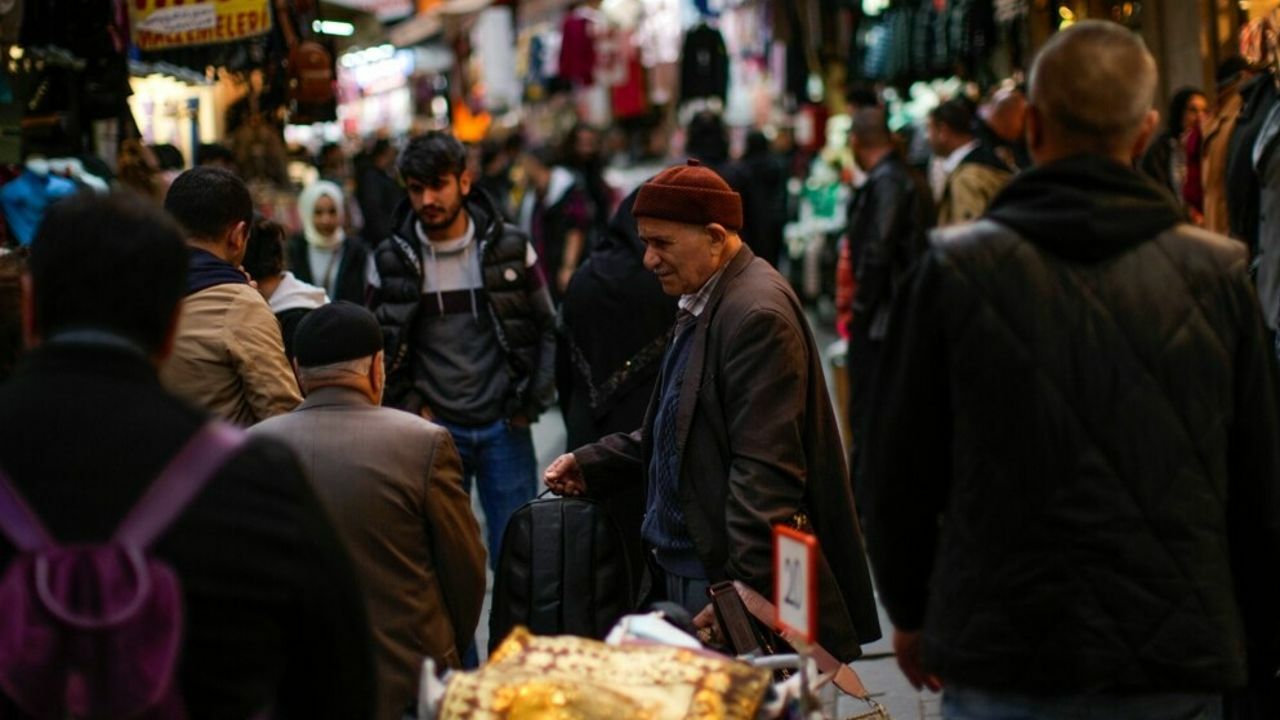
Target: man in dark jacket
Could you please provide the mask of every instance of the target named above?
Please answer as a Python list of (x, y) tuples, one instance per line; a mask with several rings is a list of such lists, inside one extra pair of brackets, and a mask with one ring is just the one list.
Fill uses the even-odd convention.
[(858, 165), (867, 171), (867, 180), (857, 192), (851, 205), (848, 226), (850, 249), (856, 280), (847, 364), (850, 378), (849, 413), (855, 451), (861, 439), (865, 422), (868, 392), (876, 381), (879, 355), (888, 328), (891, 303), (912, 264), (924, 250), (933, 215), (933, 209), (929, 189), (898, 154), (882, 107), (867, 107), (854, 113), (851, 131), (851, 147)]
[(375, 247), (397, 227), (394, 222), (396, 208), (403, 196), (402, 191), (394, 178), (397, 153), (395, 146), (385, 139), (378, 139), (357, 176), (357, 199), (364, 221), (362, 235), (370, 247)]
[(1029, 147), (1037, 167), (1010, 183), (981, 222), (939, 232), (893, 312), (882, 383), (874, 396), (865, 454), (865, 516), (878, 589), (894, 625), (898, 662), (914, 685), (945, 686), (944, 718), (1084, 717), (1163, 718), (1218, 718), (1223, 692), (1252, 680), (1272, 683), (1277, 665), (1280, 544), (1280, 452), (1274, 367), (1241, 244), (1181, 224), (1174, 200), (1131, 167), (1154, 125), (1155, 61), (1137, 36), (1114, 23), (1082, 22), (1054, 36), (1040, 53), (1030, 78)]
[[(170, 352), (189, 259), (180, 227), (138, 198), (80, 196), (51, 208), (33, 245), (26, 294), (28, 335), (37, 345), (22, 368), (0, 391), (0, 467), (59, 543), (104, 542), (174, 456), (210, 418), (162, 390), (155, 366)], [(152, 548), (156, 557), (170, 565), (181, 581), (184, 627), (178, 684), (192, 718), (371, 718), (373, 710), (374, 682), (370, 635), (356, 575), (336, 533), (291, 452), (272, 440), (251, 440), (214, 476)], [(0, 538), (0, 568), (14, 559), (13, 545)], [(0, 691), (0, 716), (13, 713)]]
[(1227, 189), (1227, 206), (1231, 236), (1245, 242), (1255, 253), (1259, 244), (1259, 227), (1261, 215), (1261, 191), (1259, 174), (1254, 166), (1254, 147), (1271, 114), (1272, 107), (1280, 100), (1275, 76), (1269, 72), (1264, 72), (1242, 85), (1240, 91), (1243, 103), (1234, 131), (1230, 137), (1225, 182)]
[(559, 493), (604, 492), (627, 483), (644, 483), (648, 489), (642, 534), (664, 576), (667, 598), (698, 614), (696, 624), (713, 624), (706, 593), (710, 583), (738, 580), (768, 597), (774, 590), (772, 528), (780, 523), (812, 530), (822, 547), (818, 573), (818, 642), (845, 662), (860, 655), (860, 645), (879, 638), (880, 632), (838, 430), (823, 375), (821, 357), (798, 300), (782, 277), (745, 245), (738, 233), (744, 214), (740, 197), (715, 173), (691, 160), (689, 165), (669, 168), (641, 187), (633, 209), (645, 248), (645, 265), (657, 275), (666, 294), (680, 297), (678, 319), (642, 429), (613, 435), (559, 458), (546, 472), (548, 486)]
[(376, 248), (370, 262), (371, 307), (383, 328), (386, 344), (387, 385), (384, 403), (432, 419), (450, 430), (462, 458), (466, 483), (476, 482), (486, 517), (491, 566), (500, 552), (502, 534), (511, 515), (537, 493), (536, 463), (530, 426), (554, 399), (554, 314), (545, 279), (537, 267), (537, 255), (525, 235), (505, 222), (484, 192), (472, 193), (465, 147), (447, 133), (431, 132), (413, 139), (398, 164), (409, 195), (396, 212), (396, 231)]

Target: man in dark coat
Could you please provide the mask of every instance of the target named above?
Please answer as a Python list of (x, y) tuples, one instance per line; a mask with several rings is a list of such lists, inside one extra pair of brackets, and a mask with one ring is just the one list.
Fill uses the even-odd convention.
[(1280, 657), (1280, 578), (1280, 452), (1274, 363), (1247, 273), (1247, 250), (1237, 242), (1183, 225), (1173, 199), (1131, 166), (1155, 124), (1156, 63), (1139, 38), (1118, 24), (1084, 21), (1054, 36), (1042, 50), (1030, 75), (1029, 147), (1037, 167), (1014, 180), (979, 223), (938, 232), (895, 308), (865, 449), (865, 515), (879, 594), (893, 622), (899, 664), (914, 685), (945, 686), (943, 717), (1084, 717), (1148, 718), (1220, 718), (1222, 693), (1247, 683), (1273, 684)]
[(859, 166), (867, 171), (867, 181), (858, 190), (850, 207), (848, 235), (856, 282), (852, 317), (849, 327), (848, 367), (850, 376), (849, 413), (855, 452), (862, 438), (869, 391), (877, 379), (880, 353), (889, 325), (890, 307), (911, 266), (924, 250), (934, 211), (929, 189), (922, 178), (912, 171), (898, 153), (882, 107), (866, 107), (854, 113), (851, 131), (851, 147)]
[(1280, 95), (1274, 75), (1269, 72), (1264, 72), (1242, 85), (1240, 92), (1243, 104), (1235, 129), (1230, 138), (1225, 183), (1227, 189), (1227, 205), (1231, 236), (1244, 242), (1255, 252), (1258, 246), (1261, 211), (1260, 177), (1254, 166), (1254, 147)]
[(394, 178), (397, 154), (395, 146), (385, 139), (379, 139), (370, 153), (364, 166), (360, 168), (357, 178), (357, 199), (364, 221), (362, 234), (369, 247), (374, 248), (395, 230), (395, 216), (397, 207), (405, 193)]
[[(104, 543), (164, 468), (210, 418), (164, 391), (157, 378), (157, 364), (172, 350), (178, 305), (185, 289), (189, 258), (179, 226), (137, 197), (72, 198), (50, 209), (32, 247), (26, 291), (28, 336), (38, 343), (20, 370), (0, 390), (0, 468), (59, 543)], [(370, 635), (357, 576), (337, 534), (291, 452), (273, 440), (249, 440), (205, 486), (152, 548), (155, 557), (171, 566), (181, 583), (184, 628), (177, 682), (192, 717), (372, 718), (375, 684)], [(0, 538), (0, 568), (15, 557), (10, 541)], [(0, 692), (0, 716), (16, 714)]]
[(773, 527), (782, 523), (813, 531), (822, 548), (818, 568), (818, 642), (844, 662), (860, 655), (860, 645), (878, 639), (880, 632), (839, 434), (823, 375), (821, 357), (799, 302), (783, 278), (745, 246), (738, 232), (744, 215), (740, 197), (715, 173), (692, 160), (688, 165), (669, 168), (641, 187), (633, 209), (646, 250), (645, 265), (657, 275), (666, 294), (680, 297), (678, 319), (643, 426), (632, 434), (616, 434), (560, 457), (546, 472), (547, 486), (559, 493), (603, 492), (625, 483), (647, 483), (646, 513), (641, 533), (661, 570), (668, 599), (701, 616), (694, 622), (712, 624), (706, 592), (711, 583), (738, 580), (767, 596), (773, 594)]

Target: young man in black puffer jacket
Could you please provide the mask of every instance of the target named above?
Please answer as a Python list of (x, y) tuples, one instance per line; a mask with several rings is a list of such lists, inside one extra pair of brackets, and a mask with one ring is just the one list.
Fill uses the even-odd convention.
[[(1028, 145), (1036, 166), (1013, 180), (980, 221), (937, 232), (893, 310), (879, 385), (873, 392), (865, 446), (865, 519), (879, 595), (895, 626), (897, 661), (915, 685), (944, 686), (943, 718), (1123, 718), (1127, 720), (1209, 720), (1223, 716), (1222, 695), (1251, 683), (1257, 703), (1273, 698), (1280, 659), (1280, 453), (1275, 364), (1242, 244), (1186, 225), (1172, 197), (1133, 169), (1131, 160), (1155, 126), (1156, 63), (1136, 34), (1110, 22), (1082, 22), (1058, 34), (1042, 49), (1030, 76)], [(1279, 718), (1275, 706), (1253, 717)]]
[(431, 132), (413, 139), (400, 158), (398, 166), (409, 196), (397, 208), (391, 236), (378, 244), (369, 265), (370, 305), (383, 328), (388, 378), (384, 403), (437, 422), (450, 431), (464, 462), (464, 483), (477, 482), (487, 522), (491, 564), (495, 564), (505, 526), (512, 513), (537, 494), (536, 463), (530, 425), (554, 400), (554, 312), (545, 279), (526, 235), (505, 222), (491, 200), (481, 191), (472, 192), (465, 148), (447, 133)]

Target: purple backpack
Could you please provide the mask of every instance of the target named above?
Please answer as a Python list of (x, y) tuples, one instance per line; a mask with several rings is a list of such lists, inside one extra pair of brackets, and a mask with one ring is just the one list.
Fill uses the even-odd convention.
[(244, 441), (243, 432), (213, 421), (201, 429), (171, 461), (123, 521), (109, 543), (60, 547), (50, 536), (4, 474), (0, 471), (0, 531), (20, 551), (0, 578), (0, 691), (26, 716), (37, 718), (185, 718), (185, 708), (175, 679), (180, 653), (183, 622), (181, 585), (175, 572), (148, 550)]

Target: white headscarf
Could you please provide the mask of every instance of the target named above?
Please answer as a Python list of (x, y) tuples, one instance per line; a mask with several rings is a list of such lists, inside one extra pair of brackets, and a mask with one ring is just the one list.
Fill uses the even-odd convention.
[[(298, 199), (298, 209), (303, 228), (305, 238), (308, 244), (319, 249), (332, 250), (338, 247), (345, 239), (345, 232), (343, 226), (345, 222), (345, 207), (344, 194), (339, 186), (329, 181), (318, 180), (303, 190)], [(328, 236), (320, 234), (316, 229), (314, 223), (314, 213), (315, 205), (322, 196), (330, 198), (336, 205), (339, 224), (335, 232)]]

